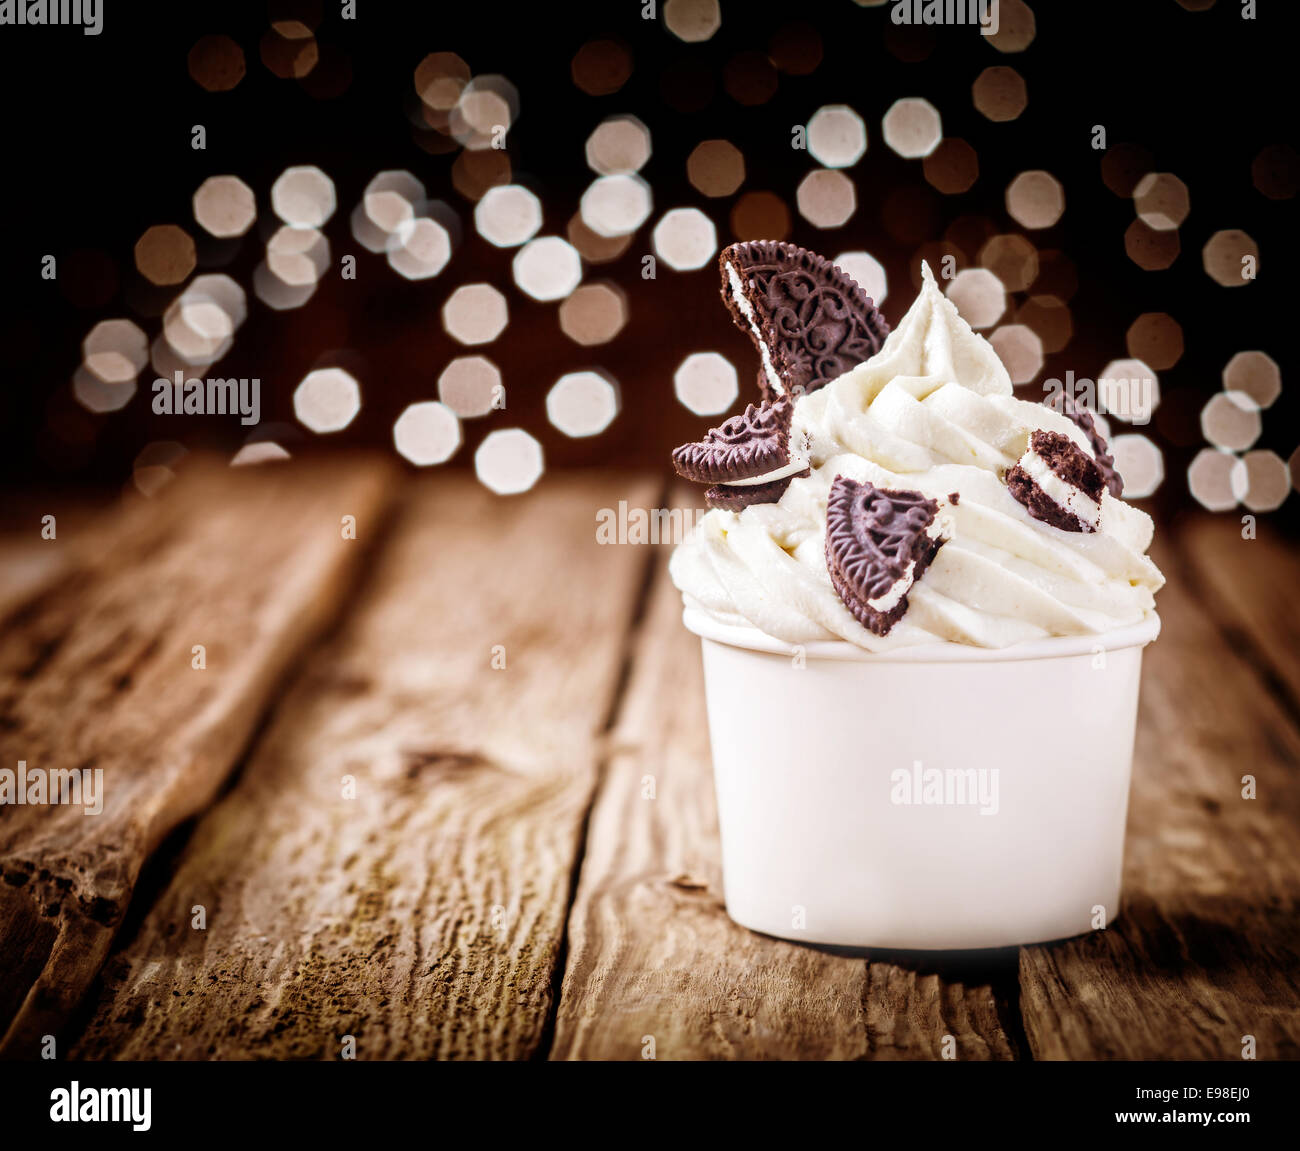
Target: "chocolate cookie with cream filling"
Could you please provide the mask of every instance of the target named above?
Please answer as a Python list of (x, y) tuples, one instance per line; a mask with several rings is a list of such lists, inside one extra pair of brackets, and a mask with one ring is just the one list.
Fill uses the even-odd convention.
[(1041, 430), (1032, 433), (1028, 447), (1016, 465), (1007, 471), (1005, 479), (1011, 493), (1028, 511), (1033, 518), (1065, 531), (1086, 533), (1098, 531), (1100, 520), (1102, 494), (1106, 486), (1106, 478), (1098, 464), (1067, 435)]
[(810, 474), (806, 445), (792, 445), (790, 432), (795, 402), (789, 398), (748, 405), (744, 412), (709, 430), (701, 441), (681, 446), (673, 451), (673, 463), (678, 474), (693, 481), (712, 485), (705, 493), (706, 502), (712, 507), (738, 511), (752, 504), (778, 501), (793, 478)]

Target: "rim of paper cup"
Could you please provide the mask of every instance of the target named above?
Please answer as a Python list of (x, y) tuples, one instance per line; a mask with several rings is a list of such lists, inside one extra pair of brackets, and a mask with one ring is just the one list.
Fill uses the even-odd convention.
[(1000, 648), (986, 648), (942, 640), (873, 653), (844, 640), (812, 641), (802, 644), (792, 644), (772, 637), (750, 626), (721, 623), (696, 608), (686, 607), (683, 612), (683, 624), (694, 634), (725, 645), (763, 653), (790, 656), (801, 651), (805, 658), (849, 662), (907, 663), (989, 663), (1061, 658), (1145, 646), (1158, 636), (1161, 626), (1158, 614), (1152, 610), (1136, 623), (1102, 633), (1044, 637)]

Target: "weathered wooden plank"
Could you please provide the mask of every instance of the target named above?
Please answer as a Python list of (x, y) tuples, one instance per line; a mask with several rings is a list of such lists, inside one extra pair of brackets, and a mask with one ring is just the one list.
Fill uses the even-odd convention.
[[(9, 797), (32, 801), (0, 808), (0, 1027), (5, 1055), (34, 1056), (41, 1036), (56, 1031), (95, 977), (129, 901), (142, 864), (167, 833), (210, 802), (242, 751), (277, 684), (299, 652), (331, 617), (362, 557), (363, 542), (343, 538), (341, 516), (356, 516), (361, 541), (378, 530), (389, 467), (375, 461), (336, 461), (243, 471), (197, 461), (165, 497), (121, 509), (70, 559), (59, 579), (38, 580), (6, 618), (0, 658), (0, 767), (16, 775), (21, 760), (32, 782), (75, 771), (78, 782), (100, 780), (101, 811), (87, 815), (87, 802), (50, 804), (33, 792)], [(196, 668), (195, 645), (203, 646), (205, 667)]]
[[(1300, 961), (1300, 794), (1296, 786), (1300, 735), (1249, 664), (1228, 646), (1208, 613), (1213, 606), (1194, 594), (1172, 547), (1163, 547), (1155, 556), (1170, 580), (1158, 599), (1164, 632), (1146, 652), (1126, 851), (1123, 909), (1112, 928), (1058, 944), (1022, 950), (1021, 1005), (1033, 1055), (1043, 1059), (1240, 1059), (1246, 1035), (1254, 1037), (1258, 1059), (1300, 1057), (1300, 992), (1294, 980)], [(1256, 780), (1256, 799), (1243, 798), (1243, 776)]]
[(1239, 518), (1207, 515), (1189, 518), (1180, 538), (1196, 592), (1227, 633), (1232, 646), (1245, 654), (1254, 649), (1261, 658), (1260, 664), (1295, 714), (1300, 708), (1300, 612), (1295, 601), (1300, 584), (1300, 547), (1284, 538), (1269, 517), (1255, 517), (1255, 538), (1243, 538), (1243, 526)]
[[(620, 498), (651, 504), (657, 484), (618, 478), (552, 477), (529, 496), (501, 501), (468, 480), (443, 475), (417, 485), (346, 625), (289, 692), (234, 790), (201, 820), (169, 883), (131, 942), (108, 966), (103, 994), (73, 1054), (94, 1058), (338, 1058), (349, 1034), (361, 1059), (434, 1057), (519, 1058), (536, 1054), (546, 1034), (572, 876), (596, 779), (597, 759), (646, 565), (647, 548), (596, 544), (596, 511)], [(206, 930), (191, 926), (198, 905), (206, 909)]]
[(660, 566), (592, 818), (569, 930), (569, 947), (552, 1054), (556, 1059), (633, 1059), (645, 1057), (651, 1037), (656, 1059), (924, 1059), (945, 1057), (944, 1036), (952, 1036), (957, 1059), (1013, 1059), (1017, 1052), (1002, 1023), (1010, 1010), (989, 981), (991, 972), (1006, 976), (1014, 993), (1015, 952), (953, 957), (886, 954), (876, 959), (781, 941), (737, 927), (725, 913), (699, 642), (680, 625), (681, 598)]

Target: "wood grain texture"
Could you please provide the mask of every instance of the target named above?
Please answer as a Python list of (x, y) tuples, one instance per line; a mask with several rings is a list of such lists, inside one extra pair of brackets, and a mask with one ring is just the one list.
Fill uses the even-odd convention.
[[(355, 1038), (357, 1058), (525, 1058), (537, 1054), (546, 1034), (573, 873), (596, 780), (597, 760), (648, 558), (646, 547), (596, 545), (596, 510), (621, 498), (650, 506), (658, 485), (621, 478), (548, 478), (536, 493), (503, 501), (469, 480), (448, 475), (415, 485), (365, 588), (334, 641), (310, 657), (234, 789), (200, 821), (166, 889), (107, 971), (103, 992), (73, 1054), (93, 1058), (339, 1058), (347, 1035)], [(206, 908), (206, 930), (191, 927), (197, 905)]]
[(1002, 1024), (1010, 1009), (990, 983), (992, 975), (1008, 976), (1014, 989), (1015, 951), (986, 954), (979, 958), (893, 955), (874, 957), (784, 942), (746, 930), (728, 919), (721, 895), (720, 855), (698, 639), (681, 626), (681, 598), (660, 566), (592, 818), (569, 930), (569, 944), (552, 1059), (635, 1059), (645, 1057), (646, 1037), (653, 1037), (656, 1059), (937, 1059), (943, 1055), (944, 1036), (952, 1035), (957, 1059), (1014, 1059), (1017, 1048)]
[(1232, 648), (1254, 659), (1275, 693), (1285, 698), (1294, 715), (1300, 712), (1300, 610), (1296, 603), (1300, 588), (1300, 551), (1292, 541), (1285, 540), (1266, 516), (1256, 516), (1254, 539), (1243, 538), (1243, 525), (1238, 517), (1206, 514), (1189, 518), (1181, 535), (1181, 553), (1192, 588), (1211, 611)]
[[(1163, 634), (1146, 650), (1127, 839), (1122, 914), (1109, 929), (1062, 943), (1022, 950), (1021, 1005), (1033, 1056), (1042, 1059), (1239, 1059), (1245, 1036), (1254, 1036), (1258, 1059), (1300, 1058), (1300, 996), (1295, 981), (1300, 965), (1300, 732), (1249, 663), (1227, 645), (1210, 614), (1218, 607), (1195, 593), (1175, 549), (1165, 545), (1154, 554), (1170, 581), (1158, 598)], [(1257, 799), (1243, 799), (1243, 775), (1257, 781)]]
[[(41, 1035), (57, 1031), (95, 977), (130, 900), (139, 869), (167, 832), (210, 802), (242, 751), (276, 686), (296, 655), (329, 619), (362, 555), (361, 543), (341, 539), (340, 516), (356, 515), (362, 532), (378, 526), (388, 465), (335, 460), (327, 466), (299, 464), (250, 473), (198, 462), (157, 502), (138, 501), (112, 513), (73, 558), (47, 561), (52, 568), (9, 605), (0, 657), (0, 767), (16, 770), (19, 760), (35, 771), (102, 771), (103, 812), (87, 816), (84, 805), (6, 805), (0, 812), (0, 1027), (5, 1055), (34, 1057)], [(192, 667), (196, 643), (206, 647), (206, 669)]]

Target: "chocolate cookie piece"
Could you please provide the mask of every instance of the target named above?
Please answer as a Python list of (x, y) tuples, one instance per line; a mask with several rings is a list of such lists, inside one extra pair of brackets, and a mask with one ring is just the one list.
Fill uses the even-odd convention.
[(885, 489), (837, 475), (831, 486), (827, 512), (826, 555), (828, 568), (835, 591), (850, 612), (872, 633), (884, 637), (908, 610), (908, 593), (930, 564), (943, 542), (937, 522), (939, 503), (917, 491)]
[(675, 469), (680, 476), (697, 482), (718, 483), (752, 478), (783, 467), (790, 463), (789, 434), (795, 405), (789, 398), (749, 405), (743, 413), (732, 417), (718, 427), (709, 430), (701, 441), (680, 446), (671, 453)]
[(843, 270), (819, 255), (791, 244), (774, 241), (748, 241), (727, 247), (719, 258), (723, 298), (736, 324), (749, 334), (764, 361), (760, 381), (763, 397), (796, 396), (819, 388), (873, 355), (882, 345), (890, 329), (863, 290)]
[(1106, 477), (1096, 462), (1066, 435), (1045, 431), (1036, 431), (1031, 435), (1029, 447), (1017, 464), (1006, 473), (1006, 483), (1013, 496), (1025, 507), (1033, 518), (1065, 531), (1088, 533), (1099, 529), (1101, 496), (1106, 484)]
[[(710, 507), (733, 511), (739, 511), (753, 504), (778, 502), (796, 475), (792, 474), (779, 479), (756, 485), (714, 485), (705, 491), (705, 500)], [(797, 476), (808, 476), (810, 470), (806, 468)]]
[(1098, 466), (1105, 478), (1107, 487), (1114, 498), (1121, 498), (1123, 490), (1123, 480), (1115, 467), (1113, 457), (1109, 451), (1107, 442), (1096, 427), (1095, 418), (1091, 411), (1063, 390), (1058, 390), (1044, 400), (1045, 405), (1064, 415), (1083, 431), (1090, 443)]

